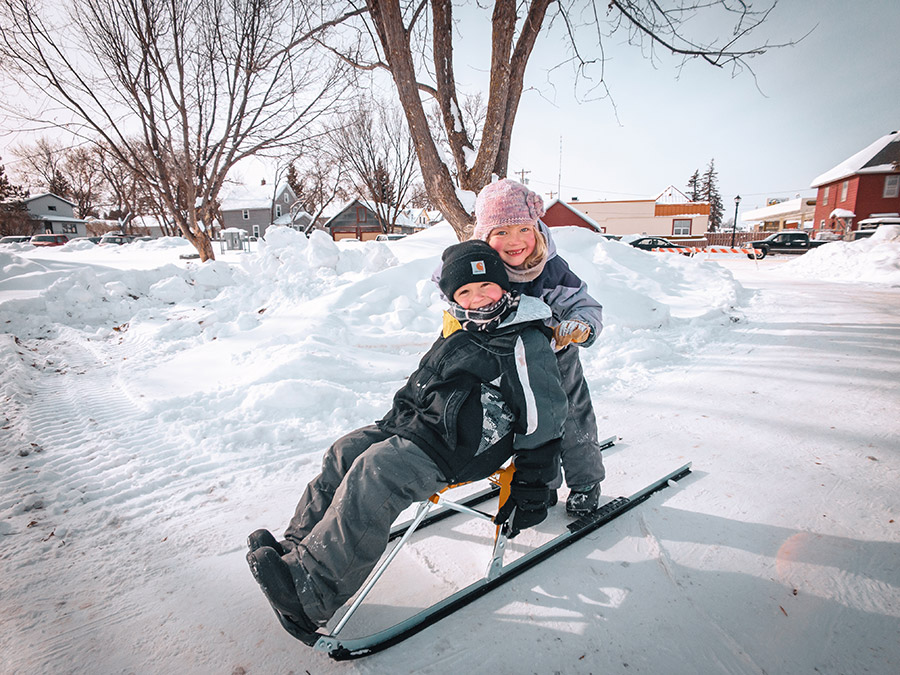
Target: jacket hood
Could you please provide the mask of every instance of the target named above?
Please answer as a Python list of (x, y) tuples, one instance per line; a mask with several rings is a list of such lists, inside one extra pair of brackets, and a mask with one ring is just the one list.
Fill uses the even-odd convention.
[(538, 220), (538, 224), (539, 230), (543, 235), (547, 244), (548, 251), (547, 256), (548, 261), (557, 255), (557, 248), (553, 239), (550, 233), (550, 229), (542, 220)]
[(552, 314), (550, 307), (544, 303), (541, 299), (525, 295), (521, 295), (519, 299), (519, 304), (516, 311), (506, 318), (500, 325), (501, 328), (531, 321), (541, 320), (542, 321), (551, 318)]

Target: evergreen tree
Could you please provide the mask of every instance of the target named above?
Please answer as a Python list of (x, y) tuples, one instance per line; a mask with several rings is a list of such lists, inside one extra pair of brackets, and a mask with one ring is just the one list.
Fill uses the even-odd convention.
[(687, 183), (687, 197), (693, 202), (698, 202), (702, 200), (699, 170), (695, 170), (691, 177)]
[(28, 192), (19, 186), (13, 185), (6, 175), (4, 166), (0, 163), (0, 236), (13, 235), (30, 235), (33, 229), (24, 199), (28, 196)]
[(295, 164), (291, 163), (287, 170), (286, 181), (294, 193), (299, 198), (303, 191), (302, 181), (296, 168)]
[(713, 232), (721, 230), (724, 209), (719, 191), (717, 182), (718, 176), (714, 166), (714, 159), (711, 159), (709, 164), (702, 177), (700, 188), (701, 199), (709, 203), (710, 207), (709, 224), (709, 231)]
[(72, 190), (69, 180), (62, 172), (57, 169), (54, 172), (51, 180), (48, 186), (48, 192), (68, 200), (71, 196)]

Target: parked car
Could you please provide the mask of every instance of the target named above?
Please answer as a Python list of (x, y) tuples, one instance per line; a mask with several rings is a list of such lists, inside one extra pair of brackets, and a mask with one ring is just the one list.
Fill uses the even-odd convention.
[(869, 237), (882, 225), (900, 225), (900, 217), (894, 216), (874, 216), (861, 220), (857, 224), (858, 229), (849, 233), (845, 237), (846, 240), (853, 241)]
[(123, 245), (132, 242), (135, 238), (129, 235), (124, 235), (120, 233), (107, 233), (100, 238), (99, 245)]
[(0, 244), (4, 244), (23, 243), (28, 242), (31, 238), (31, 236), (23, 235), (11, 235), (0, 238)]
[(69, 239), (67, 235), (61, 234), (42, 234), (38, 235), (35, 235), (30, 238), (30, 242), (35, 246), (60, 246), (68, 243)]
[(621, 235), (617, 235), (605, 233), (601, 233), (601, 236), (608, 240), (614, 241), (618, 241), (622, 238)]
[(659, 248), (682, 249), (677, 252), (690, 257), (695, 254), (689, 247), (674, 243), (664, 238), (655, 236), (645, 236), (627, 242), (632, 246), (644, 250), (648, 251)]
[(375, 239), (377, 241), (392, 241), (401, 239), (406, 237), (406, 234), (378, 234)]
[(748, 258), (753, 259), (765, 258), (769, 254), (779, 253), (792, 254), (801, 254), (811, 249), (828, 243), (828, 241), (818, 240), (811, 240), (808, 234), (802, 231), (781, 231), (773, 234), (762, 240), (749, 242), (747, 246), (757, 249), (758, 255), (748, 254)]

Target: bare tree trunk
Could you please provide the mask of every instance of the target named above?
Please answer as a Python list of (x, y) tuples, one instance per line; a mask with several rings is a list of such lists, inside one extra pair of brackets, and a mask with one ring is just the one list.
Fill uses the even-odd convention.
[(432, 138), (423, 106), (420, 97), (408, 34), (404, 27), (402, 14), (398, 0), (368, 0), (367, 4), (380, 40), (388, 55), (391, 71), (415, 146), (424, 181), (429, 194), (455, 230), (460, 240), (467, 238), (473, 217), (462, 204), (457, 194), (448, 168), (442, 161)]

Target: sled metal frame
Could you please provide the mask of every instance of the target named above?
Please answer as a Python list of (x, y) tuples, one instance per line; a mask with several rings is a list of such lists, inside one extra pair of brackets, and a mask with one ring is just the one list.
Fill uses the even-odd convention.
[[(333, 638), (342, 630), (397, 555), (425, 519), (431, 509), (436, 505), (440, 505), (455, 512), (464, 513), (484, 520), (493, 521), (492, 515), (446, 497), (442, 491), (418, 504), (416, 515), (408, 526), (397, 544), (375, 569), (357, 595), (354, 601), (331, 632)], [(502, 568), (502, 559), (508, 537), (506, 524), (497, 528), (492, 556), (485, 577), (491, 580)], [(496, 494), (499, 490), (490, 489)], [(509, 522), (514, 516), (510, 515)], [(317, 642), (316, 649), (320, 648)]]
[(399, 542), (372, 574), (348, 610), (329, 635), (318, 633), (318, 639), (310, 642), (315, 650), (326, 653), (335, 660), (345, 660), (359, 658), (385, 649), (411, 636), (511, 579), (646, 500), (654, 493), (664, 489), (691, 473), (691, 464), (687, 463), (643, 488), (630, 497), (618, 497), (605, 504), (594, 513), (569, 524), (566, 531), (506, 565), (502, 561), (508, 539), (505, 525), (498, 527), (491, 558), (484, 576), (478, 580), (399, 623), (371, 635), (341, 641), (338, 635), (401, 549), (420, 526), (433, 506), (439, 504), (455, 512), (461, 512), (491, 521), (492, 515), (448, 499), (439, 493), (419, 504), (414, 519), (405, 530)]

